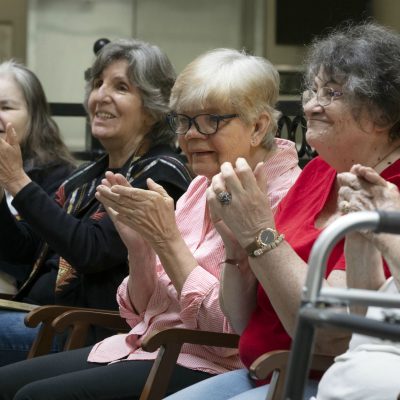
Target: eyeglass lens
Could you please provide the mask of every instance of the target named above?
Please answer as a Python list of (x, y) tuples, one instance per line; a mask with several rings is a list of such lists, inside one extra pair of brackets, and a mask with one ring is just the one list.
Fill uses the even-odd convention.
[(219, 119), (215, 116), (208, 114), (202, 114), (197, 116), (193, 118), (183, 115), (178, 114), (170, 117), (170, 123), (175, 132), (182, 135), (186, 134), (190, 127), (194, 124), (196, 128), (200, 133), (208, 135), (213, 134), (217, 131)]
[(334, 92), (331, 88), (327, 87), (321, 87), (316, 93), (315, 91), (308, 89), (303, 92), (302, 101), (303, 106), (316, 97), (317, 99), (318, 104), (322, 106), (326, 106), (330, 104), (334, 96)]

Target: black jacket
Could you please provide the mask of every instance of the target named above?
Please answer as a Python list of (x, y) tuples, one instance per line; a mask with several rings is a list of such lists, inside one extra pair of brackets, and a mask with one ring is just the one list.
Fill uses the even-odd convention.
[[(18, 222), (11, 216), (5, 203), (0, 204), (0, 250), (13, 262), (29, 263), (33, 266), (30, 276), (17, 294), (16, 299), (37, 304), (58, 304), (109, 309), (117, 309), (116, 294), (117, 288), (128, 272), (127, 259), (127, 252), (112, 222), (101, 205), (94, 197), (96, 187), (107, 169), (109, 156), (105, 155), (98, 161), (81, 167), (61, 186), (57, 193), (57, 203), (33, 182), (28, 185), (16, 195), (12, 203), (24, 219)], [(176, 201), (189, 185), (191, 177), (184, 164), (173, 150), (166, 146), (156, 146), (138, 160), (128, 160), (120, 172), (127, 176), (134, 187), (146, 188), (146, 179), (150, 177), (163, 186)]]

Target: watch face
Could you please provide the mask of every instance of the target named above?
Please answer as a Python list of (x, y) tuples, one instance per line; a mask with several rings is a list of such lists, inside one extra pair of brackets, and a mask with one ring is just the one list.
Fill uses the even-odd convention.
[(275, 240), (276, 236), (273, 230), (271, 229), (264, 229), (260, 234), (259, 240), (263, 245), (267, 245), (273, 243)]

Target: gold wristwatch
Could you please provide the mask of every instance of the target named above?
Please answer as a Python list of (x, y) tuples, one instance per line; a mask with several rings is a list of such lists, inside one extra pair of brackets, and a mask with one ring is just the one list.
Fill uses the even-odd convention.
[(275, 248), (282, 242), (284, 238), (284, 234), (279, 234), (277, 230), (270, 228), (267, 228), (260, 230), (257, 236), (253, 242), (246, 247), (247, 254), (252, 257), (256, 257), (261, 255), (268, 251), (269, 251)]

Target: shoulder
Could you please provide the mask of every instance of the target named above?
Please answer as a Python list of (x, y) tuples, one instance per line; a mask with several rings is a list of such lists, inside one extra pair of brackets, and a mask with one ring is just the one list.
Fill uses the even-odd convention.
[(170, 148), (167, 146), (158, 146), (152, 149), (138, 160), (132, 163), (129, 168), (127, 175), (128, 179), (134, 183), (150, 177), (157, 182), (159, 181), (172, 183), (178, 185), (186, 190), (193, 177), (186, 165), (183, 157), (176, 153)]
[(73, 171), (75, 167), (68, 163), (59, 163), (55, 164), (49, 164), (34, 168), (27, 172), (28, 176), (36, 183), (45, 191), (50, 195), (54, 194), (60, 185), (70, 176)]

